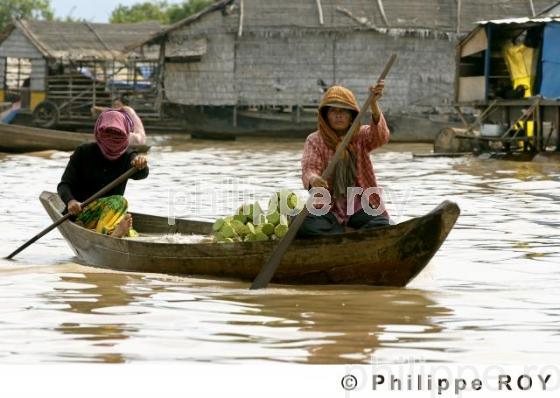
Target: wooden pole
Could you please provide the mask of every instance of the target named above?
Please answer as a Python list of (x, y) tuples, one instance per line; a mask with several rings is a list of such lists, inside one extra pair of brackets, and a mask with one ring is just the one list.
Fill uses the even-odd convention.
[[(483, 111), (480, 114), (475, 121), (471, 124), (466, 123), (467, 125), (467, 129), (464, 134), (466, 134), (472, 131), (478, 125), (482, 123), (485, 118), (490, 112), (493, 109), (497, 102), (497, 100), (493, 100), (487, 108)], [(464, 120), (464, 116), (462, 117), (464, 121), (465, 122), (467, 121), (465, 120)], [(459, 109), (459, 114), (461, 115), (460, 111)]]
[(316, 0), (316, 3), (319, 15), (319, 21), (320, 25), (322, 25), (324, 24), (323, 13), (321, 2), (321, 0)]
[(238, 37), (242, 37), (243, 29), (244, 11), (244, 1), (242, 0), (240, 0), (240, 13), (239, 20), (238, 33)]
[(463, 124), (468, 128), (469, 126), (469, 124), (459, 106), (455, 105), (454, 108), (459, 116)]
[(165, 56), (166, 50), (165, 38), (160, 42), (159, 55), (158, 68), (156, 102), (155, 106), (159, 118), (162, 114), (163, 101), (165, 97), (164, 89), (165, 67)]
[(542, 149), (543, 141), (542, 132), (542, 128), (541, 111), (540, 100), (537, 100), (537, 104), (536, 106), (534, 118), (533, 127), (535, 138), (535, 150), (539, 153)]
[(532, 15), (534, 18), (536, 15), (536, 13), (533, 0), (529, 0), (529, 3)]
[[(89, 204), (125, 181), (134, 174), (137, 170), (134, 166), (126, 172), (82, 203), (82, 209)], [(12, 259), (16, 255), (35, 242), (62, 223), (69, 219), (72, 215), (68, 213), (55, 222), (28, 241), (13, 252), (4, 259)]]
[[(272, 278), (285, 253), (294, 239), (309, 212), (306, 205), (292, 222), (286, 235), (282, 238), (265, 265), (263, 267), (251, 285), (252, 290), (258, 289), (266, 287)], [(362, 106), (359, 113), (354, 120), (347, 133), (323, 172), (321, 177), (326, 180), (331, 177), (338, 162), (342, 157), (354, 134), (359, 128), (361, 124), (361, 120), (369, 108), (374, 97), (371, 91), (366, 101)], [(379, 81), (384, 80), (396, 59), (396, 54), (392, 54), (378, 80)]]
[(556, 146), (556, 150), (559, 151), (560, 151), (560, 106), (557, 106), (556, 109), (556, 136), (557, 134), (556, 140), (557, 138)]
[(382, 18), (384, 22), (387, 27), (390, 27), (390, 24), (386, 15), (383, 4), (382, 0), (377, 0), (377, 4)]

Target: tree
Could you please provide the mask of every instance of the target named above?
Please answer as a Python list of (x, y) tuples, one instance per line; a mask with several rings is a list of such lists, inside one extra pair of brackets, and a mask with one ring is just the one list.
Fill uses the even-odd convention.
[(198, 12), (202, 10), (210, 5), (215, 1), (212, 0), (189, 0), (191, 1), (186, 1), (181, 4), (175, 4), (170, 6), (167, 12), (169, 19), (169, 23), (174, 23)]
[(213, 3), (213, 0), (189, 0), (185, 1), (181, 4), (174, 4), (170, 5), (166, 0), (161, 0), (156, 2), (146, 2), (135, 4), (130, 6), (118, 5), (112, 12), (110, 18), (110, 23), (129, 23), (154, 20), (164, 24), (168, 24), (176, 22), (193, 14), (198, 12)]
[(54, 14), (51, 5), (50, 0), (2, 0), (0, 3), (0, 32), (4, 30), (11, 22), (12, 17), (22, 18), (37, 19), (52, 20)]
[(130, 6), (118, 5), (112, 12), (109, 21), (112, 23), (130, 23), (153, 20), (158, 21), (164, 24), (168, 24), (168, 17), (166, 12), (169, 7), (167, 1), (160, 1), (158, 2), (147, 2), (135, 4)]

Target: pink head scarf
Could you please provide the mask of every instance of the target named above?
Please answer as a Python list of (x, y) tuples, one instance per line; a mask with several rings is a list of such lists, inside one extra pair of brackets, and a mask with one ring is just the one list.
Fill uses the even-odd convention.
[(124, 112), (116, 110), (108, 110), (101, 113), (98, 118), (95, 126), (94, 133), (96, 141), (101, 151), (106, 158), (110, 160), (116, 160), (125, 153), (129, 145), (129, 136), (133, 128), (133, 123), (129, 116)]

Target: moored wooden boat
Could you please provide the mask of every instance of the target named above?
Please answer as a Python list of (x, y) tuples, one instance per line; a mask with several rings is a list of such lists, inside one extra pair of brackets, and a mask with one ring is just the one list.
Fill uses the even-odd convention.
[[(340, 235), (296, 240), (287, 251), (272, 282), (291, 284), (359, 284), (381, 286), (404, 286), (422, 270), (437, 251), (453, 227), (460, 213), (459, 207), (453, 202), (445, 201), (427, 215), (409, 220), (397, 225), (370, 230), (348, 232)], [(126, 271), (148, 272), (232, 278), (250, 281), (254, 278), (271, 253), (276, 242), (217, 243), (201, 243), (191, 244), (163, 243), (138, 239), (120, 239), (95, 233), (70, 222), (65, 222), (58, 228), (80, 260), (90, 265)], [(142, 214), (133, 214), (135, 228), (141, 235), (192, 234), (210, 234), (212, 223), (178, 219), (170, 226), (167, 218)], [(43, 192), (39, 198), (53, 221), (60, 218), (63, 204), (56, 193)]]
[[(44, 129), (24, 126), (0, 123), (0, 151), (14, 153), (18, 153), (49, 150), (72, 151), (79, 145), (84, 143), (94, 141), (93, 134), (77, 133), (64, 131)], [(145, 145), (133, 145), (133, 147), (140, 152), (145, 152), (149, 150), (149, 146)]]

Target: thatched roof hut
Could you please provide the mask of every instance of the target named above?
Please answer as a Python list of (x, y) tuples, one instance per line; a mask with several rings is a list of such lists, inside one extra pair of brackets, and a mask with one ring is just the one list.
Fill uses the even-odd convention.
[(463, 0), (448, 1), (426, 0), (377, 1), (369, 0), (287, 0), (280, 2), (272, 0), (220, 0), (202, 12), (177, 23), (149, 38), (143, 44), (161, 44), (165, 55), (164, 75), (165, 97), (171, 102), (187, 107), (203, 105), (207, 107), (233, 107), (238, 110), (275, 107), (303, 109), (317, 105), (324, 88), (333, 84), (343, 84), (354, 90), (360, 100), (365, 99), (368, 85), (372, 83), (391, 52), (398, 53), (399, 59), (387, 82), (387, 94), (383, 105), (392, 115), (440, 111), (453, 102), (453, 91), (455, 55), (454, 47), (460, 35), (470, 31), (477, 20), (507, 16), (518, 17), (539, 12), (555, 2), (548, 0)]
[(78, 22), (43, 21), (37, 20), (14, 19), (12, 24), (0, 35), (0, 57), (14, 57), (16, 45), (19, 50), (18, 56), (27, 49), (29, 57), (35, 57), (39, 54), (44, 58), (53, 59), (84, 60), (89, 59), (102, 60), (123, 59), (129, 56), (126, 48), (140, 39), (145, 38), (162, 30), (162, 26), (156, 22), (146, 22), (130, 24), (118, 24)]
[[(39, 104), (47, 100), (57, 104), (71, 103), (64, 106), (70, 120), (75, 117), (69, 114), (80, 114), (82, 118), (87, 118), (92, 104), (100, 103), (104, 105), (110, 103), (110, 96), (100, 82), (106, 82), (110, 79), (115, 80), (117, 71), (126, 70), (125, 63), (132, 58), (158, 63), (159, 48), (144, 47), (144, 54), (130, 53), (127, 47), (139, 40), (145, 39), (162, 30), (162, 26), (156, 22), (129, 24), (106, 24), (83, 22), (38, 21), (34, 20), (14, 19), (12, 24), (0, 35), (0, 102), (15, 97), (21, 99), (23, 113), (34, 111)], [(87, 95), (83, 95), (86, 90), (92, 91)], [(70, 109), (78, 107), (79, 102), (82, 109)]]

